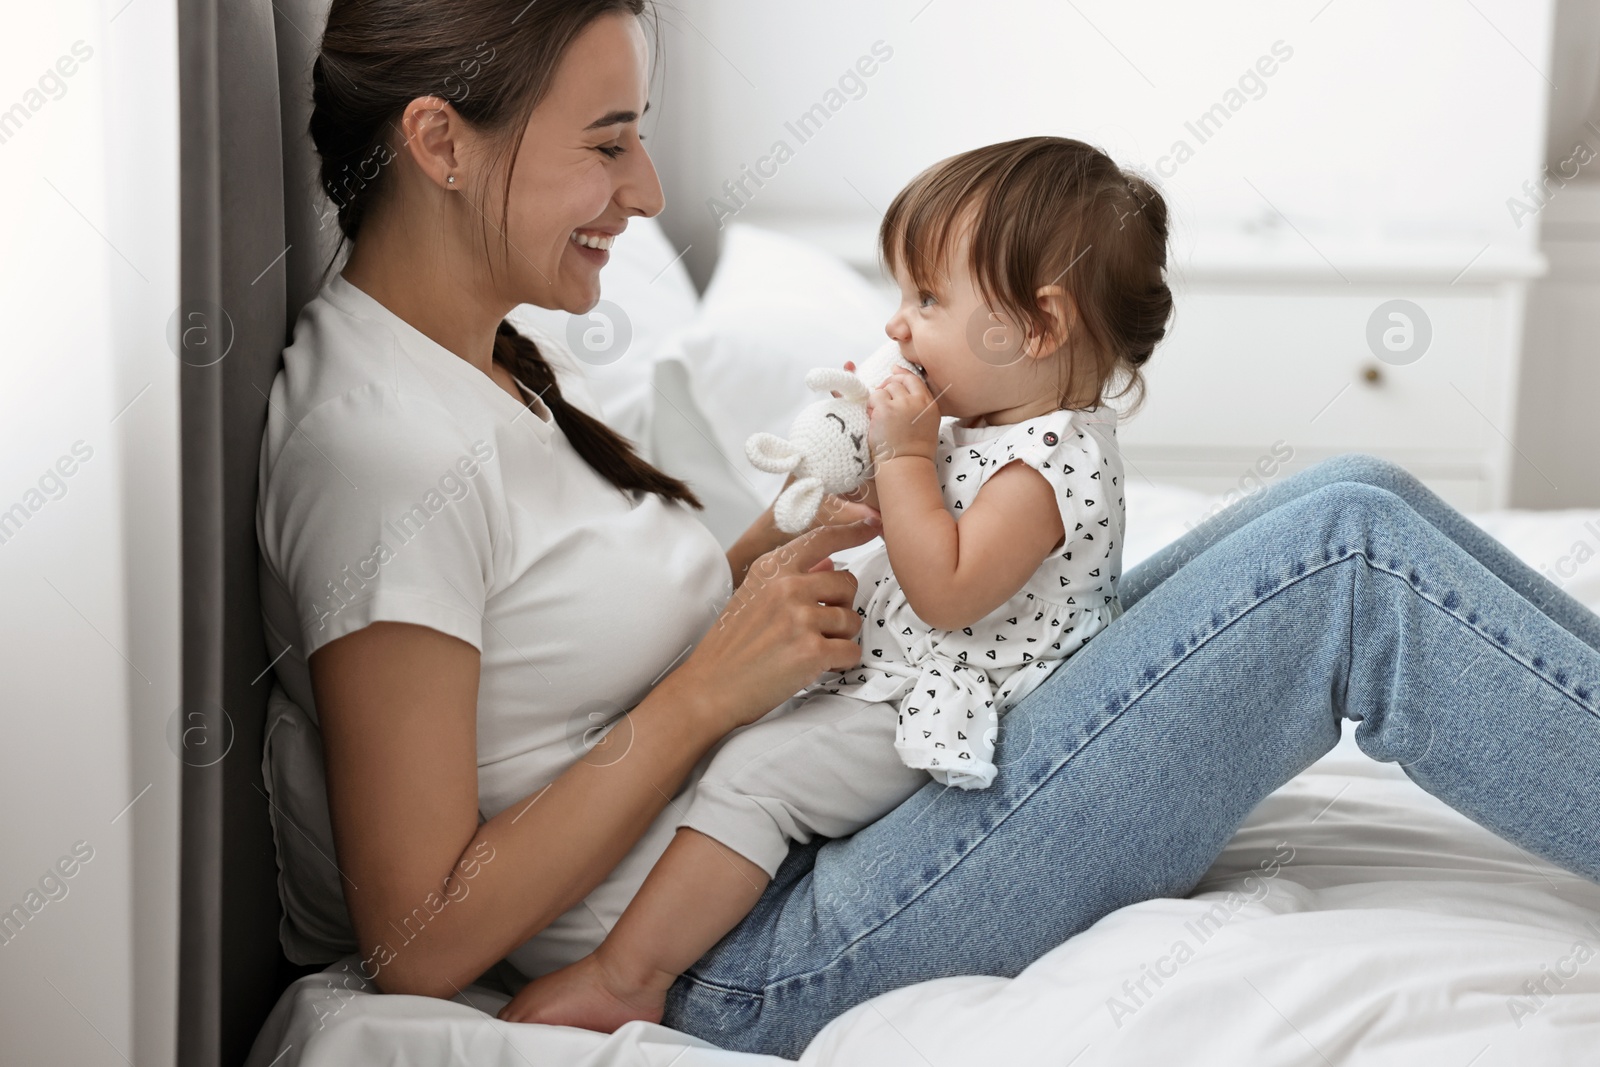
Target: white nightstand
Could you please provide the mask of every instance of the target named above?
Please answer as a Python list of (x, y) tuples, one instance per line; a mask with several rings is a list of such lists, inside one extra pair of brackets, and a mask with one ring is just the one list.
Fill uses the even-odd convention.
[[(1478, 510), (1508, 503), (1523, 310), (1528, 282), (1545, 271), (1538, 252), (1460, 243), (1359, 245), (1318, 239), (1315, 249), (1292, 231), (1254, 237), (1206, 236), (1197, 253), (1171, 270), (1177, 316), (1147, 368), (1149, 401), (1121, 433), (1128, 462), (1147, 476), (1214, 492), (1252, 489), (1265, 470), (1269, 479), (1343, 452), (1362, 451), (1399, 461), (1457, 507)], [(1286, 465), (1272, 461), (1292, 453)]]

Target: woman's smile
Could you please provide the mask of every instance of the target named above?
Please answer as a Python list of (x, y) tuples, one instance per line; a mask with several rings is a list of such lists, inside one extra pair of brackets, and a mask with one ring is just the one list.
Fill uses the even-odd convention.
[(613, 232), (596, 229), (583, 228), (571, 231), (569, 242), (581, 257), (597, 266), (603, 266), (609, 261), (609, 251), (621, 230)]

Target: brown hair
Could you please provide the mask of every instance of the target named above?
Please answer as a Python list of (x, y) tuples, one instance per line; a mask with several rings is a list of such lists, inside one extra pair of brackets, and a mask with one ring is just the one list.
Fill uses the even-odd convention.
[[(530, 115), (547, 94), (565, 49), (596, 19), (606, 14), (654, 15), (650, 0), (484, 0), (445, 5), (436, 0), (333, 0), (313, 70), (313, 110), (308, 128), (320, 157), (320, 184), (336, 206), (341, 239), (324, 273), (324, 278), (347, 241), (354, 241), (370, 208), (385, 187), (386, 165), (397, 156), (391, 142), (406, 104), (421, 96), (443, 96), (470, 126), (497, 134), (495, 161), (512, 161), (506, 168), (499, 229), (502, 256), (509, 252), (505, 230), (514, 164)], [(504, 319), (497, 329), (492, 358), (540, 395), (577, 454), (618, 489), (648, 491), (702, 510), (703, 505), (685, 483), (648, 464), (625, 438), (563, 398), (553, 369), (536, 344)]]
[[(1096, 398), (1133, 395), (1130, 413), (1143, 401), (1144, 384), (1140, 369), (1164, 335), (1174, 304), (1163, 274), (1167, 263), (1168, 211), (1161, 194), (1138, 173), (1123, 169), (1101, 151), (1079, 140), (1037, 135), (982, 147), (941, 160), (918, 175), (892, 202), (879, 229), (879, 252), (890, 271), (901, 265), (917, 288), (930, 289), (945, 269), (947, 248), (954, 248), (960, 224), (971, 219), (970, 267), (984, 302), (1020, 327), (1025, 337), (1047, 337), (1059, 327), (1035, 296), (1038, 287), (1058, 283), (1072, 297), (1087, 344), (1079, 345), (1079, 329), (1067, 331), (1067, 376), (1058, 401), (1066, 408), (1077, 391), (1074, 380), (1081, 368), (1092, 370)], [(1110, 386), (1119, 375), (1125, 382), (1112, 393)]]

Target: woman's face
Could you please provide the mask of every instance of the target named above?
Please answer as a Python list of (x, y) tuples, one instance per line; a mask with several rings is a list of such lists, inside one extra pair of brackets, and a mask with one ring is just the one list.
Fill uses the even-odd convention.
[(516, 300), (577, 313), (587, 312), (600, 298), (599, 272), (610, 256), (606, 250), (582, 246), (575, 237), (598, 239), (602, 245), (622, 232), (631, 216), (655, 216), (663, 206), (662, 188), (638, 132), (638, 122), (648, 107), (648, 50), (643, 30), (635, 16), (620, 14), (598, 17), (565, 51), (548, 93), (530, 117), (513, 172), (507, 222), (508, 258)]

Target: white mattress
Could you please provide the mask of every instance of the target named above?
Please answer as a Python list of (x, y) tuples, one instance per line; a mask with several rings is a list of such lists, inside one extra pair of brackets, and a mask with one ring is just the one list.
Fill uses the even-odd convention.
[[(1456, 1067), (1600, 1063), (1600, 887), (1523, 853), (1421, 791), (1396, 766), (1367, 760), (1347, 732), (1337, 749), (1258, 806), (1190, 899), (1157, 899), (1121, 909), (1047, 954), (1016, 978), (945, 978), (883, 994), (831, 1021), (806, 1050), (801, 1063), (834, 1065), (1109, 1064), (1423, 1064)], [(635, 1022), (608, 1036), (564, 1027), (502, 1023), (493, 1017), (506, 998), (476, 987), (454, 1001), (330, 991), (312, 975), (288, 990), (258, 1040), (248, 1067), (374, 1067), (379, 1064), (570, 1065), (754, 1065), (788, 1060), (726, 1052), (662, 1027)], [(1600, 609), (1600, 561), (1574, 562), (1600, 549), (1600, 512), (1496, 512), (1474, 518), (1536, 567), (1572, 571), (1565, 588)], [(1182, 490), (1129, 486), (1129, 564), (1166, 542), (1209, 505), (1209, 498)]]

